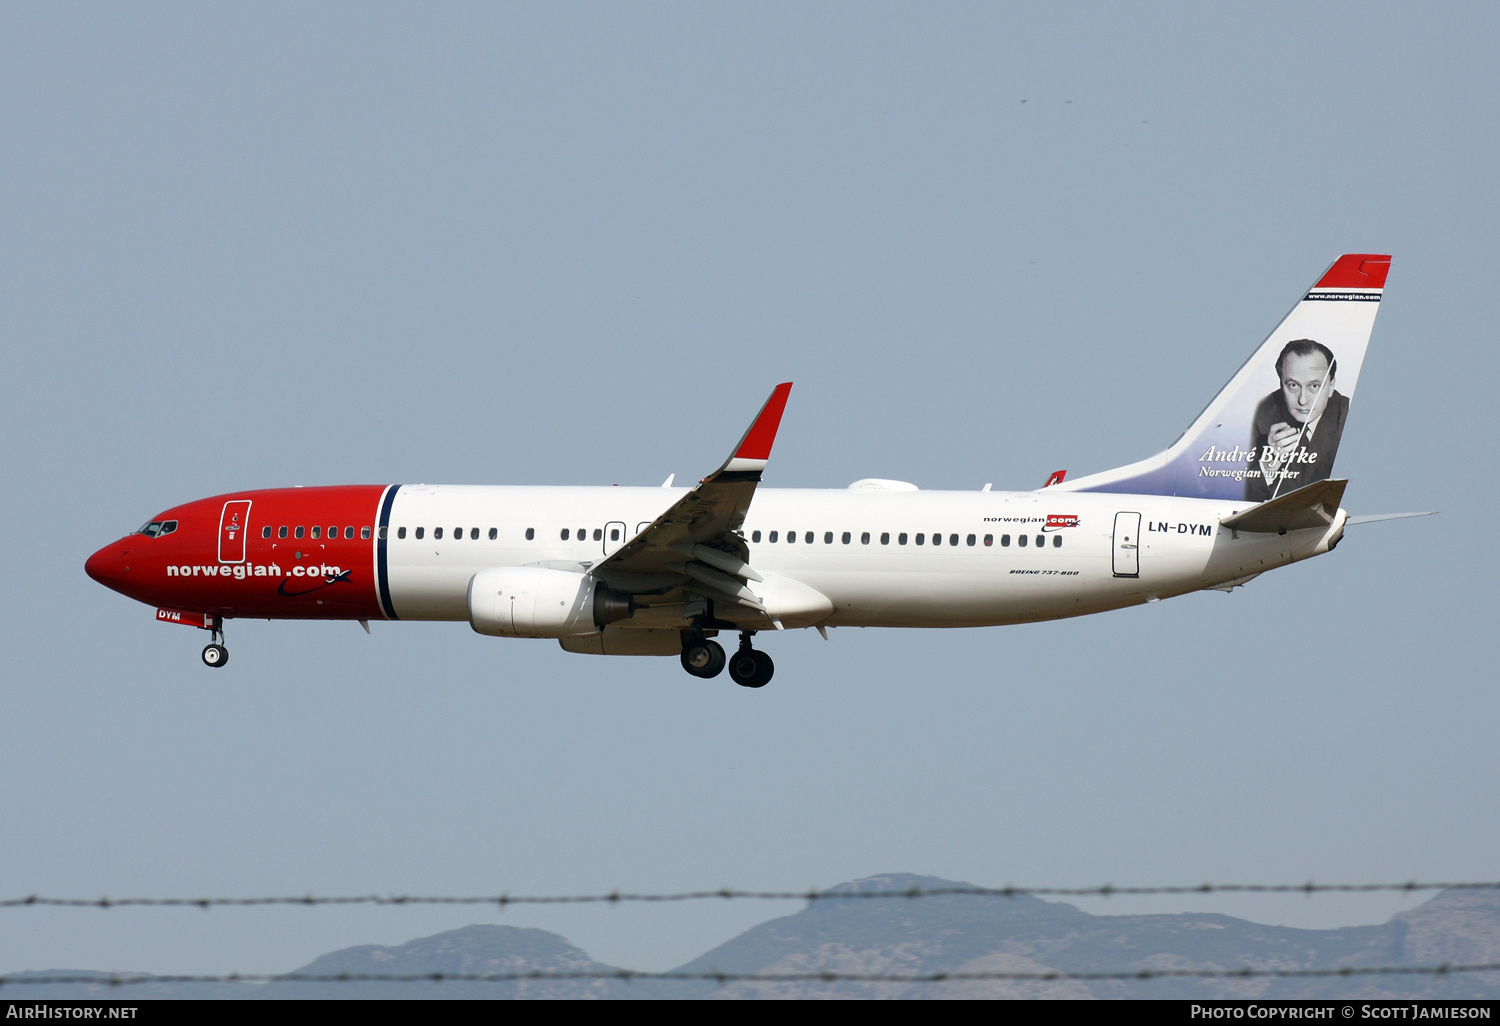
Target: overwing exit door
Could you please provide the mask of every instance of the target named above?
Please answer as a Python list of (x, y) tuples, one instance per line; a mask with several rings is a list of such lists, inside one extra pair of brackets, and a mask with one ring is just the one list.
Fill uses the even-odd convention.
[(608, 522), (604, 528), (603, 552), (607, 555), (611, 554), (621, 547), (627, 541), (626, 526), (623, 522)]
[(250, 500), (237, 500), (224, 503), (219, 531), (218, 558), (219, 563), (243, 563), (245, 559), (246, 544), (245, 539), (248, 526), (248, 514), (252, 504)]
[(1115, 577), (1125, 577), (1134, 578), (1139, 576), (1139, 538), (1142, 515), (1138, 512), (1117, 512), (1114, 523), (1113, 546), (1113, 572)]

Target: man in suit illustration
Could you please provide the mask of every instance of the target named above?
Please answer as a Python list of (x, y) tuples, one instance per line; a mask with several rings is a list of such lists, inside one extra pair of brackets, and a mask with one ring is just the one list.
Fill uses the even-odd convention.
[(1333, 388), (1338, 363), (1329, 348), (1308, 338), (1287, 342), (1275, 363), (1281, 387), (1258, 403), (1252, 422), (1251, 439), (1251, 473), (1246, 476), (1245, 499), (1262, 502), (1330, 477), (1349, 406), (1349, 399)]

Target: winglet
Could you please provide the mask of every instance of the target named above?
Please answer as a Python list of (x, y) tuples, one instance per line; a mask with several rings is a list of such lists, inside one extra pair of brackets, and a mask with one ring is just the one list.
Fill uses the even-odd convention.
[(788, 398), (792, 383), (788, 382), (777, 385), (729, 459), (720, 469), (721, 472), (761, 472), (767, 464)]

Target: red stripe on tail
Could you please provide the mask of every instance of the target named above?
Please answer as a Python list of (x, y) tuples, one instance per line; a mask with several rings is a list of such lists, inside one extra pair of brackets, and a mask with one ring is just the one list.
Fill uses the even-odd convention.
[(1347, 254), (1338, 258), (1313, 288), (1383, 289), (1388, 272), (1391, 257), (1387, 255), (1357, 254)]

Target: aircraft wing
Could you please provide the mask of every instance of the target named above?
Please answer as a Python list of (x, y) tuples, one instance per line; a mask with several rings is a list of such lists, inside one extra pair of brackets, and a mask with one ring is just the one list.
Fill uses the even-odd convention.
[(762, 579), (748, 564), (748, 546), (736, 532), (743, 522), (767, 462), (791, 388), (791, 382), (778, 384), (728, 459), (627, 544), (591, 568), (592, 574), (632, 592), (650, 584), (680, 586), (709, 598), (734, 602), (758, 610), (764, 609), (746, 583)]

